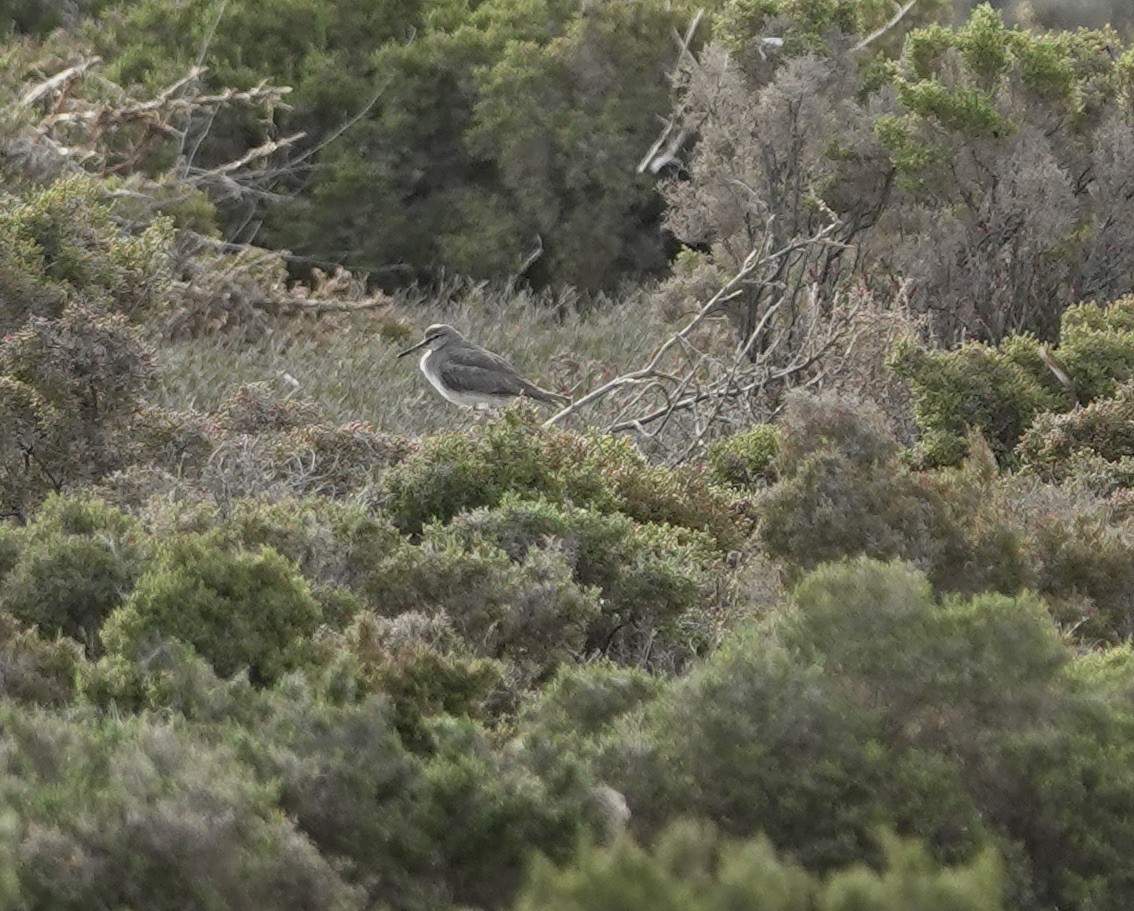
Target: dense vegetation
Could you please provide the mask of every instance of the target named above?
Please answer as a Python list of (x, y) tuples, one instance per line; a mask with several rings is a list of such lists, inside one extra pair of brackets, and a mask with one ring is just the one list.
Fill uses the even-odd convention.
[[(6, 36), (0, 72), (0, 909), (718, 909), (786, 911), (1126, 911), (1134, 900), (1134, 208), (1134, 55), (1116, 29), (1044, 31), (1045, 6), (919, 3), (901, 18), (882, 0), (720, 0), (706, 7), (670, 2), (97, 0), (0, 5)], [(564, 394), (629, 390), (551, 418), (524, 402), (482, 420), (442, 402), (394, 352), (432, 321), (451, 321)]]

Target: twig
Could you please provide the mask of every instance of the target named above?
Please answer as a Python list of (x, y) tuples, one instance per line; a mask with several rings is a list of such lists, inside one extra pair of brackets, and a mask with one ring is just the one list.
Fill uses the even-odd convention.
[(673, 347), (686, 341), (689, 334), (709, 316), (715, 312), (722, 301), (727, 299), (748, 276), (762, 265), (779, 260), (799, 249), (812, 245), (831, 243), (827, 239), (837, 226), (838, 222), (833, 222), (813, 236), (794, 240), (775, 252), (760, 256), (764, 245), (752, 249), (734, 276), (725, 283), (688, 323), (663, 343), (644, 367), (613, 379), (560, 411), (544, 422), (543, 427), (553, 426), (567, 417), (618, 388), (655, 376), (656, 367)]
[(853, 55), (863, 50), (897, 26), (916, 5), (919, 0), (908, 0), (908, 2), (898, 10), (892, 19), (878, 29), (863, 38), (849, 50)]
[(101, 57), (95, 56), (68, 68), (54, 75), (26, 92), (17, 102), (17, 107), (29, 107), (69, 83), (77, 80), (87, 73), (93, 66), (101, 61)]

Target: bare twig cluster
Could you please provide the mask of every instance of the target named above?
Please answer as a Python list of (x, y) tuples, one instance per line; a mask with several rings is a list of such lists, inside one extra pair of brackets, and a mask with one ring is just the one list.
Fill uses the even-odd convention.
[[(255, 111), (265, 136), (273, 136), (276, 112), (288, 108), (283, 98), (291, 89), (262, 82), (246, 90), (227, 89), (212, 94), (203, 88), (204, 67), (198, 66), (150, 97), (140, 97), (104, 76), (99, 69), (99, 57), (86, 58), (30, 86), (4, 115), (25, 122), (24, 133), (9, 145), (8, 156), (19, 155), (31, 177), (49, 178), (81, 170), (101, 176), (125, 175), (137, 184), (140, 173), (165, 184), (175, 183), (185, 191), (207, 190), (213, 199), (271, 195), (271, 185), (280, 177), (279, 153), (303, 139), (302, 132), (270, 139), (230, 160), (204, 168), (196, 163), (197, 155), (218, 113), (228, 109)], [(146, 186), (128, 187), (119, 192), (142, 200), (151, 199)], [(160, 154), (173, 147), (178, 153), (172, 167), (152, 163), (167, 161)]]
[[(693, 456), (711, 437), (773, 416), (786, 389), (819, 384), (831, 364), (853, 348), (858, 303), (849, 296), (825, 300), (818, 282), (786, 283), (777, 278), (788, 272), (807, 275), (810, 261), (824, 257), (840, 225), (834, 220), (812, 236), (798, 238), (777, 249), (770, 249), (774, 231), (764, 231), (762, 243), (751, 250), (736, 273), (678, 330), (660, 346), (646, 364), (609, 381), (551, 417), (544, 426), (554, 425), (604, 400), (613, 417), (606, 427), (611, 432), (634, 431), (658, 445), (674, 463)], [(756, 297), (764, 302), (751, 329), (740, 335), (719, 328), (722, 322), (736, 326), (728, 311), (739, 300)]]

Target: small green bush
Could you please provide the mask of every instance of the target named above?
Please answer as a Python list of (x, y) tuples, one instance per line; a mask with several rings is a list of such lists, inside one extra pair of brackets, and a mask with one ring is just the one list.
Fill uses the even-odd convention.
[(111, 615), (102, 631), (103, 642), (108, 652), (132, 659), (141, 658), (149, 644), (171, 637), (190, 645), (212, 664), (218, 674), (226, 677), (246, 669), (254, 683), (269, 683), (301, 662), (320, 618), (319, 606), (296, 567), (269, 546), (254, 551), (228, 550), (215, 535), (183, 534), (159, 545), (126, 602)]
[(0, 334), (7, 334), (22, 327), (29, 317), (57, 318), (68, 304), (75, 303), (105, 307), (137, 320), (152, 312), (167, 290), (171, 276), (165, 254), (170, 238), (170, 225), (159, 220), (137, 237), (128, 236), (115, 222), (110, 208), (99, 201), (99, 185), (87, 177), (71, 177), (30, 193), (20, 200), (8, 199), (0, 209), (0, 258), (6, 265), (0, 280)]
[(543, 501), (525, 501), (509, 496), (497, 508), (477, 510), (456, 518), (447, 529), (435, 532), (436, 537), (453, 541), (458, 548), (470, 548), (485, 540), (503, 549), (513, 561), (526, 560), (533, 548), (553, 546), (561, 553), (575, 582), (582, 587), (599, 589), (602, 613), (590, 618), (586, 635), (586, 653), (597, 651), (626, 660), (640, 648), (643, 641), (651, 641), (657, 649), (656, 659), (663, 660), (669, 655), (680, 664), (683, 656), (703, 644), (708, 631), (699, 628), (695, 609), (704, 595), (715, 544), (706, 534), (670, 526), (636, 523), (624, 515), (599, 513), (585, 508), (557, 505)]
[(104, 620), (127, 597), (141, 569), (145, 548), (144, 536), (134, 520), (99, 501), (76, 496), (48, 498), (28, 526), (8, 535), (18, 555), (0, 581), (0, 605), (24, 622), (37, 625), (43, 635), (51, 637), (61, 634), (93, 646)]
[(759, 424), (747, 430), (714, 442), (707, 447), (705, 456), (710, 468), (713, 480), (721, 484), (728, 484), (740, 488), (761, 486), (775, 480), (774, 464), (779, 448), (776, 430), (771, 424)]
[[(1069, 389), (1042, 356), (1039, 343), (1030, 335), (1009, 335), (996, 347), (971, 342), (951, 351), (929, 351), (904, 342), (893, 353), (889, 362), (895, 373), (909, 384), (913, 397), (915, 417), (921, 434), (920, 451), (929, 465), (957, 465), (965, 455), (965, 438), (972, 427), (984, 434), (1001, 464), (1013, 461), (1017, 445), (1026, 434), (1025, 458), (1058, 459), (1062, 450), (1105, 420), (1120, 419), (1127, 394), (1119, 388), (1134, 377), (1134, 296), (1126, 296), (1105, 307), (1088, 302), (1068, 307), (1062, 316), (1059, 346), (1047, 355), (1065, 376)], [(1086, 414), (1075, 412), (1063, 422), (1054, 416), (1070, 411), (1076, 402), (1089, 407)], [(1126, 446), (1124, 428), (1116, 425), (1116, 447)], [(1110, 406), (1101, 401), (1096, 400), (1115, 399)], [(1040, 425), (1028, 432), (1038, 417)]]
[(1010, 906), (1031, 909), (1066, 906), (1120, 909), (1134, 897), (1134, 882), (1117, 859), (1133, 844), (1134, 781), (1129, 756), (1134, 731), (1128, 649), (1077, 659), (1061, 642), (1040, 601), (1031, 595), (935, 599), (924, 576), (900, 565), (863, 560), (820, 568), (795, 589), (793, 609), (732, 637), (716, 654), (641, 707), (618, 718), (592, 749), (598, 774), (628, 796), (635, 832), (650, 838), (681, 814), (708, 818), (733, 836), (750, 837), (760, 832), (811, 870), (832, 870), (853, 862), (877, 863), (870, 834), (879, 824), (923, 839), (941, 861), (965, 864), (986, 846), (996, 846), (1005, 859)]
[(485, 720), (512, 707), (506, 663), (473, 656), (471, 647), (463, 641), (445, 615), (428, 616), (411, 612), (385, 619), (362, 611), (342, 634), (322, 638), (318, 645), (328, 654), (323, 663), (332, 667), (335, 659), (347, 654), (352, 662), (352, 675), (363, 693), (381, 693), (389, 700), (391, 720), (403, 742), (409, 749), (426, 750), (433, 744), (427, 730), (427, 719), (444, 715)]
[(584, 793), (573, 787), (563, 790), (533, 774), (522, 761), (504, 751), (494, 751), (485, 733), (467, 721), (445, 720), (435, 725), (436, 752), (423, 769), (421, 834), (439, 859), (436, 876), (445, 884), (454, 903), (462, 906), (500, 907), (510, 902), (520, 885), (528, 862), (538, 850), (557, 858), (565, 856), (583, 834), (587, 811)]
[(371, 571), (367, 585), (370, 599), (380, 613), (392, 617), (409, 612), (444, 615), (476, 655), (509, 660), (528, 675), (541, 676), (562, 661), (584, 652), (590, 627), (600, 608), (596, 592), (573, 581), (570, 565), (561, 549), (553, 545), (532, 548), (515, 562), (502, 549), (488, 542), (459, 542), (431, 526), (420, 545), (405, 545)]
[(919, 452), (929, 466), (958, 465), (966, 453), (965, 441), (971, 428), (977, 428), (988, 441), (999, 461), (1006, 462), (1037, 413), (1065, 409), (1071, 404), (1069, 395), (1053, 387), (1056, 380), (1044, 376), (1045, 369), (1034, 353), (1039, 343), (1024, 335), (998, 349), (977, 343), (968, 343), (952, 351), (934, 351), (918, 348), (908, 342), (900, 344), (888, 362), (896, 375), (911, 385), (915, 418), (920, 431)]
[(7, 431), (0, 440), (0, 502), (9, 507), (29, 508), (51, 491), (59, 492), (69, 485), (93, 481), (130, 462), (130, 427), (155, 364), (138, 328), (128, 325), (124, 316), (82, 303), (68, 305), (57, 318), (30, 317), (19, 330), (0, 338), (0, 414)]
[(1045, 478), (1058, 481), (1079, 474), (1085, 465), (1099, 460), (1115, 465), (1115, 471), (1121, 471), (1122, 460), (1134, 458), (1134, 384), (1125, 382), (1116, 388), (1113, 396), (1097, 399), (1087, 406), (1064, 414), (1050, 413), (1039, 415), (1022, 437), (1019, 448), (1022, 464)]
[(17, 702), (41, 705), (60, 705), (70, 702), (76, 694), (78, 672), (82, 662), (82, 649), (73, 641), (61, 638), (46, 640), (31, 629), (25, 627), (9, 613), (0, 612), (0, 693), (5, 698)]

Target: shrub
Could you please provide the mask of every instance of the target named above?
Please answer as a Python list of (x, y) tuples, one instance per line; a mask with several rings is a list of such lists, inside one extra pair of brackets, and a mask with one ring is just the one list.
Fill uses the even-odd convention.
[(504, 751), (495, 751), (484, 733), (467, 721), (439, 721), (433, 730), (438, 744), (435, 754), (423, 769), (421, 833), (437, 856), (436, 876), (444, 883), (453, 903), (464, 906), (499, 907), (511, 901), (522, 880), (523, 871), (534, 852), (539, 851), (561, 858), (580, 838), (586, 813), (584, 795), (574, 788), (564, 792), (533, 774), (524, 764)]
[[(1051, 414), (1068, 413), (1076, 401), (1091, 408), (1095, 400), (1115, 398), (1109, 407), (1101, 401), (1085, 414), (1065, 419), (1082, 434), (1108, 416), (1119, 417), (1126, 394), (1119, 388), (1134, 376), (1134, 297), (1123, 298), (1104, 308), (1089, 302), (1070, 307), (1063, 313), (1059, 347), (1046, 353), (1030, 335), (1009, 335), (995, 348), (973, 342), (951, 351), (928, 351), (903, 342), (891, 357), (891, 368), (910, 385), (918, 427), (921, 433), (920, 451), (930, 465), (956, 465), (965, 455), (965, 437), (975, 427), (987, 439), (1001, 464), (1013, 462), (1017, 444), (1027, 434), (1029, 456), (1043, 458), (1044, 439), (1056, 434), (1049, 442), (1055, 449), (1050, 458), (1060, 458), (1060, 448), (1075, 440), (1061, 440), (1054, 428), (1065, 426)], [(1033, 433), (1026, 433), (1037, 418), (1042, 423)], [(1121, 427), (1115, 427), (1121, 448)]]
[[(1036, 597), (989, 595), (936, 601), (923, 576), (901, 566), (862, 560), (817, 570), (795, 589), (794, 609), (735, 636), (705, 663), (667, 688), (660, 698), (617, 720), (597, 751), (599, 772), (628, 796), (637, 832), (656, 833), (676, 814), (705, 816), (736, 837), (760, 833), (812, 870), (876, 859), (867, 833), (878, 824), (925, 839), (940, 860), (964, 862), (990, 843), (1003, 851), (1012, 907), (1042, 909), (1086, 902), (1100, 908), (1122, 908), (1134, 893), (1134, 884), (1116, 860), (1130, 845), (1134, 777), (1129, 774), (1131, 718), (1126, 650), (1080, 662), (1064, 648)], [(1094, 783), (1105, 789), (1105, 802), (1096, 801)]]
[(461, 542), (430, 528), (420, 545), (405, 545), (371, 570), (366, 590), (379, 613), (393, 617), (410, 611), (445, 616), (476, 655), (509, 660), (527, 676), (541, 676), (561, 661), (584, 652), (592, 619), (600, 612), (596, 592), (575, 583), (563, 550), (553, 544), (532, 548), (515, 562), (502, 550), (489, 542)]
[(714, 442), (706, 450), (705, 456), (715, 482), (739, 487), (757, 487), (774, 481), (775, 475), (774, 462), (778, 453), (778, 440), (775, 428), (768, 424), (759, 424), (749, 429)]
[(1037, 347), (1034, 340), (1024, 338), (1000, 351), (978, 343), (969, 343), (953, 351), (929, 351), (905, 342), (896, 349), (890, 363), (896, 374), (911, 385), (915, 418), (920, 431), (919, 452), (929, 465), (957, 465), (966, 453), (964, 442), (971, 428), (979, 430), (989, 442), (999, 461), (1007, 461), (1023, 433), (1038, 413), (1067, 408), (1068, 398), (1042, 384), (1033, 365), (1018, 358), (1022, 352), (1031, 353)]
[(76, 692), (77, 673), (82, 661), (82, 648), (70, 640), (59, 638), (48, 641), (31, 629), (27, 629), (9, 613), (0, 611), (0, 695), (14, 702), (48, 706), (65, 704), (72, 700)]
[(25, 623), (37, 625), (44, 636), (64, 635), (93, 646), (103, 621), (129, 593), (139, 572), (144, 554), (144, 540), (135, 522), (102, 502), (77, 497), (51, 497), (36, 514), (30, 525), (9, 536), (19, 553), (0, 583), (0, 604)]
[(211, 663), (219, 675), (229, 676), (247, 668), (253, 683), (269, 683), (300, 663), (320, 618), (319, 607), (298, 570), (270, 546), (253, 551), (228, 551), (214, 535), (185, 534), (160, 544), (125, 603), (112, 614), (103, 629), (103, 643), (110, 653), (138, 659), (150, 644), (164, 638), (178, 639), (190, 645)]
[(174, 907), (268, 909), (285, 906), (308, 911), (347, 911), (363, 907), (361, 897), (276, 807), (273, 787), (264, 783), (225, 746), (209, 743), (179, 725), (150, 718), (100, 719), (78, 712), (65, 717), (8, 706), (1, 708), (6, 779), (5, 800), (20, 822), (16, 844), (21, 906), (61, 909)]
[(233, 734), (242, 758), (255, 772), (258, 780), (278, 782), (278, 809), (312, 845), (366, 895), (365, 907), (420, 909), (442, 906), (444, 884), (430, 875), (430, 862), (437, 856), (418, 828), (424, 798), (421, 768), (400, 744), (386, 702), (377, 695), (339, 703), (324, 698), (294, 679), (271, 691), (263, 691), (256, 713), (262, 720), (246, 732)]
[(430, 438), (402, 464), (394, 467), (384, 476), (382, 503), (402, 532), (416, 536), (429, 521), (446, 521), (466, 510), (496, 505), (507, 493), (588, 507), (604, 513), (621, 512), (639, 521), (662, 523), (708, 532), (726, 550), (741, 541), (745, 529), (728, 496), (692, 471), (673, 471), (649, 465), (631, 443), (608, 436), (583, 436), (560, 430), (540, 431), (526, 423), (519, 410), (511, 410), (476, 435), (452, 432)]
[(760, 908), (764, 911), (802, 911), (811, 907), (824, 911), (851, 911), (868, 908), (872, 911), (997, 911), (1002, 908), (1000, 863), (991, 849), (961, 867), (940, 868), (921, 845), (887, 836), (883, 838), (885, 859), (880, 871), (859, 865), (837, 871), (824, 882), (789, 860), (782, 859), (764, 836), (745, 841), (722, 839), (710, 825), (686, 822), (673, 824), (660, 837), (654, 850), (648, 851), (626, 838), (606, 848), (584, 845), (569, 864), (557, 869), (545, 859), (535, 865), (515, 907), (521, 911), (598, 911), (605, 908), (614, 911), (699, 911), (724, 907)]
[(868, 406), (839, 399), (795, 396), (784, 407), (779, 463), (780, 482), (761, 500), (761, 537), (771, 556), (787, 560), (794, 568), (810, 569), (824, 562), (844, 556), (862, 554), (882, 558), (902, 557), (931, 570), (941, 564), (946, 555), (961, 548), (961, 530), (953, 520), (947, 504), (928, 480), (912, 472), (898, 461), (898, 446), (877, 410)]
[(30, 506), (48, 492), (95, 479), (122, 465), (128, 454), (129, 425), (154, 365), (138, 330), (127, 325), (124, 317), (78, 304), (69, 306), (57, 319), (29, 318), (22, 329), (0, 339), (0, 413), (8, 430), (0, 444), (0, 499), (18, 507)]
[(601, 612), (588, 618), (584, 653), (599, 651), (624, 662), (657, 650), (652, 659), (660, 664), (680, 663), (705, 643), (707, 621), (694, 610), (701, 605), (713, 556), (713, 542), (707, 535), (670, 526), (636, 523), (621, 514), (604, 515), (585, 508), (555, 505), (544, 501), (527, 502), (508, 496), (496, 508), (476, 510), (455, 519), (446, 531), (438, 531), (435, 536), (455, 542), (458, 548), (470, 548), (485, 540), (503, 549), (513, 561), (525, 561), (534, 547), (554, 547), (561, 553), (575, 583), (588, 589), (597, 588), (601, 599)]
[(110, 208), (99, 201), (99, 185), (86, 177), (72, 177), (30, 192), (22, 199), (8, 199), (0, 209), (0, 259), (6, 264), (0, 279), (0, 336), (21, 329), (30, 317), (57, 319), (69, 304), (108, 309), (135, 321), (151, 313), (167, 291), (171, 277), (164, 253), (170, 239), (170, 225), (159, 220), (138, 236), (127, 236), (116, 223)]
[(343, 654), (351, 657), (353, 676), (362, 692), (383, 694), (389, 701), (390, 718), (403, 743), (412, 750), (425, 751), (432, 746), (427, 720), (444, 715), (484, 720), (511, 709), (511, 688), (505, 663), (473, 656), (471, 646), (463, 641), (446, 615), (428, 616), (411, 612), (385, 619), (362, 611), (342, 634), (323, 638), (318, 644), (328, 654), (323, 663), (330, 665)]
[(215, 419), (221, 432), (256, 434), (272, 431), (280, 432), (293, 430), (316, 423), (321, 415), (315, 402), (299, 399), (278, 397), (266, 383), (253, 383), (238, 386), (215, 412)]
[(1087, 406), (1064, 414), (1046, 413), (1038, 416), (1021, 439), (1019, 450), (1022, 464), (1046, 478), (1058, 481), (1078, 474), (1085, 465), (1101, 461), (1109, 464), (1117, 476), (1122, 472), (1122, 462), (1134, 457), (1134, 384), (1126, 382), (1116, 389), (1112, 397), (1097, 399)]

